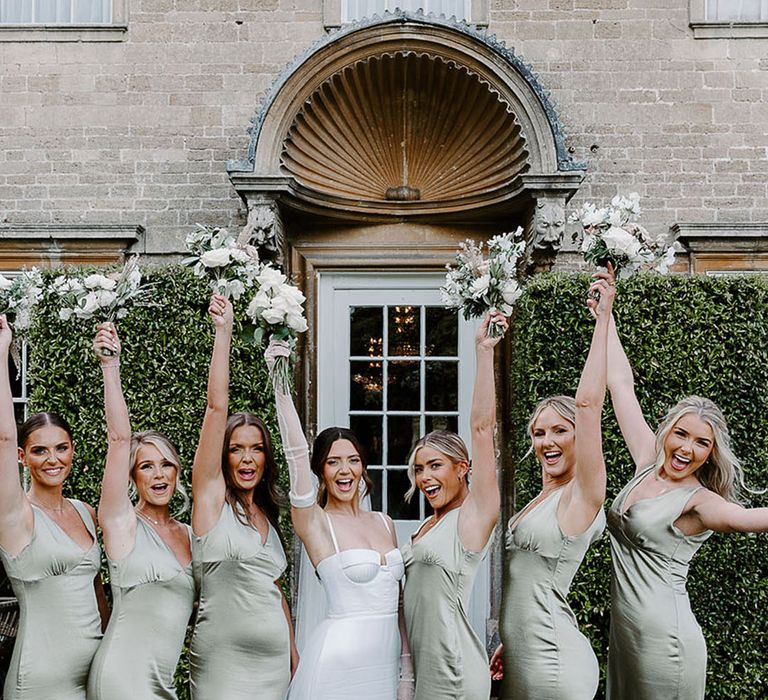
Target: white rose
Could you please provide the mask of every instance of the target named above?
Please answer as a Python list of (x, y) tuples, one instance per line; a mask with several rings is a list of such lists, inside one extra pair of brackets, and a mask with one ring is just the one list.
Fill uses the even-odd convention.
[(490, 276), (487, 274), (485, 274), (480, 277), (473, 280), (471, 287), (471, 291), (472, 295), (476, 298), (481, 296), (487, 292), (490, 282)]
[(624, 255), (630, 258), (635, 257), (640, 250), (641, 245), (637, 239), (625, 230), (616, 226), (612, 226), (601, 235), (609, 252), (620, 255)]
[(268, 308), (263, 311), (261, 315), (264, 321), (269, 324), (272, 325), (282, 324), (284, 319), (285, 315), (284, 311), (278, 309), (272, 308)]
[(68, 308), (63, 308), (59, 310), (59, 318), (64, 321), (70, 320), (73, 314), (73, 310)]
[(233, 260), (234, 260), (240, 263), (247, 263), (251, 259), (249, 254), (245, 250), (238, 248), (233, 248), (229, 251)]
[(308, 325), (306, 319), (302, 315), (298, 314), (288, 314), (286, 318), (286, 323), (288, 327), (297, 332), (304, 332), (308, 329)]
[(260, 288), (267, 292), (273, 290), (277, 293), (281, 286), (285, 283), (287, 279), (285, 275), (275, 268), (265, 265), (258, 276), (256, 277), (256, 281)]
[(112, 291), (108, 290), (98, 290), (93, 293), (97, 296), (96, 297), (99, 308), (105, 308), (110, 306), (116, 301), (117, 297), (116, 293)]
[(7, 291), (13, 285), (13, 281), (0, 274), (0, 291)]
[(518, 300), (522, 293), (522, 291), (516, 281), (510, 280), (502, 287), (502, 296), (507, 305), (513, 305)]
[(91, 292), (79, 301), (79, 310), (84, 314), (90, 316), (99, 308), (98, 298), (95, 292)]
[(111, 290), (116, 287), (116, 281), (108, 278), (100, 274), (91, 274), (83, 280), (83, 283), (86, 288), (94, 290), (96, 289)]
[(245, 286), (239, 279), (229, 280), (226, 284), (226, 290), (231, 298), (237, 301), (245, 290)]
[(211, 268), (216, 268), (226, 266), (230, 261), (230, 251), (225, 248), (220, 248), (205, 252), (200, 258), (200, 262), (206, 267)]
[(305, 300), (305, 296), (303, 294), (298, 288), (291, 285), (285, 284), (279, 290), (279, 295), (284, 298), (297, 305), (303, 304)]

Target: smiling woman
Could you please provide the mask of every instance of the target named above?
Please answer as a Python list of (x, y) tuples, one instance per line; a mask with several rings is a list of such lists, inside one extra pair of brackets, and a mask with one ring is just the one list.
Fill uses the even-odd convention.
[[(64, 482), (71, 470), (74, 450), (70, 428), (64, 420), (54, 414), (44, 413), (34, 415), (20, 428), (18, 452), (16, 446), (16, 430), (8, 371), (8, 355), (11, 342), (11, 331), (4, 315), (0, 319), (0, 556), (20, 605), (20, 624), (3, 696), (6, 700), (52, 697), (68, 700), (85, 700), (88, 673), (101, 636), (100, 605), (104, 601), (99, 576), (100, 552), (96, 537), (95, 515), (91, 507), (81, 502), (64, 498), (62, 491)], [(30, 490), (25, 494), (20, 483), (17, 459), (30, 471)], [(106, 619), (105, 603), (101, 610)]]
[(252, 698), (256, 687), (262, 700), (284, 700), (296, 657), (290, 614), (277, 582), (288, 564), (278, 533), (277, 469), (266, 424), (253, 414), (239, 413), (228, 418), (229, 356), (233, 325), (232, 303), (215, 293), (208, 309), (216, 331), (208, 383), (208, 403), (193, 464), (192, 485), (194, 498), (192, 555), (199, 594), (199, 607), (190, 652), (191, 689), (193, 698), (239, 700)]
[(616, 497), (608, 515), (613, 567), (607, 697), (616, 700), (654, 700), (661, 697), (677, 700), (702, 700), (705, 696), (707, 653), (704, 636), (692, 611), (686, 588), (689, 562), (713, 532), (768, 532), (768, 508), (743, 508), (738, 502), (738, 492), (744, 485), (740, 464), (730, 447), (730, 436), (725, 418), (715, 402), (698, 396), (687, 396), (668, 412), (655, 434), (646, 422), (635, 394), (633, 374), (612, 318), (609, 343), (608, 383), (617, 420), (636, 467), (635, 476)]
[[(92, 346), (103, 372), (108, 449), (99, 508), (99, 521), (102, 528), (111, 577), (114, 611), (90, 671), (88, 689), (89, 700), (120, 700), (155, 697), (162, 692), (162, 698), (176, 698), (173, 679), (193, 607), (195, 594), (191, 563), (190, 528), (171, 517), (170, 502), (177, 488), (188, 502), (179, 480), (180, 460), (175, 448), (165, 436), (155, 431), (147, 431), (131, 435), (131, 427), (120, 378), (120, 343), (113, 323), (101, 324)], [(138, 501), (134, 508), (129, 496), (129, 484), (137, 491)]]

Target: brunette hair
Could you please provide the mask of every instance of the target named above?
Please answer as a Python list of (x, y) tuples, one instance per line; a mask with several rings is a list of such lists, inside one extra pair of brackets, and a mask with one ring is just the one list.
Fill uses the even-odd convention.
[[(469, 453), (465, 443), (459, 435), (451, 431), (443, 430), (437, 430), (429, 433), (418, 440), (409, 455), (407, 474), (411, 485), (404, 497), (406, 502), (410, 502), (417, 490), (415, 471), (415, 462), (418, 451), (423, 447), (430, 447), (446, 456), (452, 463), (465, 462), (470, 465)], [(469, 470), (463, 479), (469, 485)]]
[(25, 449), (31, 434), (35, 431), (43, 427), (50, 425), (63, 429), (67, 434), (71, 442), (74, 442), (73, 437), (72, 430), (68, 422), (58, 414), (49, 412), (41, 412), (31, 415), (20, 427), (18, 433), (18, 445), (21, 449)]
[(237, 518), (245, 525), (253, 527), (249, 518), (250, 504), (247, 497), (236, 488), (228, 467), (230, 442), (234, 430), (243, 426), (255, 426), (261, 431), (265, 458), (264, 473), (253, 491), (252, 500), (264, 513), (279, 535), (279, 516), (282, 499), (278, 484), (278, 469), (274, 456), (270, 433), (265, 423), (256, 415), (246, 412), (232, 414), (227, 421), (222, 448), (222, 460), (221, 465), (226, 487), (226, 500), (232, 507)]
[(181, 480), (181, 460), (175, 447), (168, 437), (157, 431), (148, 430), (132, 434), (130, 446), (131, 492), (131, 496), (135, 495), (135, 484), (133, 473), (136, 467), (136, 458), (138, 450), (142, 445), (150, 445), (156, 448), (163, 458), (174, 465), (177, 471), (175, 489), (183, 497), (183, 505), (179, 513), (183, 513), (189, 508), (190, 500), (186, 490)]
[(367, 496), (372, 492), (374, 485), (367, 471), (368, 460), (362, 445), (357, 437), (350, 429), (342, 427), (329, 427), (319, 433), (313, 443), (310, 466), (312, 471), (318, 479), (318, 492), (317, 499), (318, 503), (322, 508), (326, 505), (328, 497), (327, 489), (324, 479), (324, 466), (333, 444), (338, 440), (348, 440), (353, 446), (360, 457), (363, 466), (362, 477), (365, 488), (363, 496)]

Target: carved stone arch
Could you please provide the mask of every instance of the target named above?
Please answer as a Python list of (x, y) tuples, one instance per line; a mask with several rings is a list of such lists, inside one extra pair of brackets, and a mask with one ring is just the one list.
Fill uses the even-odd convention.
[(278, 199), (281, 205), (316, 217), (350, 221), (485, 219), (504, 211), (527, 209), (530, 213), (528, 229), (533, 236), (535, 203), (542, 196), (565, 203), (583, 178), (583, 164), (573, 162), (566, 150), (562, 128), (547, 94), (530, 68), (495, 38), (454, 20), (401, 12), (353, 24), (327, 36), (289, 66), (273, 85), (252, 122), (247, 158), (228, 164), (233, 184), (250, 206), (265, 195)]

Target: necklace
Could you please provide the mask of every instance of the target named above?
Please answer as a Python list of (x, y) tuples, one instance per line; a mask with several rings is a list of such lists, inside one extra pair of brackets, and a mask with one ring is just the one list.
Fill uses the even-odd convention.
[(163, 524), (159, 521), (149, 516), (141, 510), (137, 508), (135, 512), (140, 516), (146, 520), (158, 526), (164, 526), (168, 524), (167, 522)]
[(66, 501), (63, 501), (61, 506), (58, 508), (44, 505), (33, 500), (29, 499), (32, 504), (45, 510), (57, 514), (62, 515), (64, 512)]

